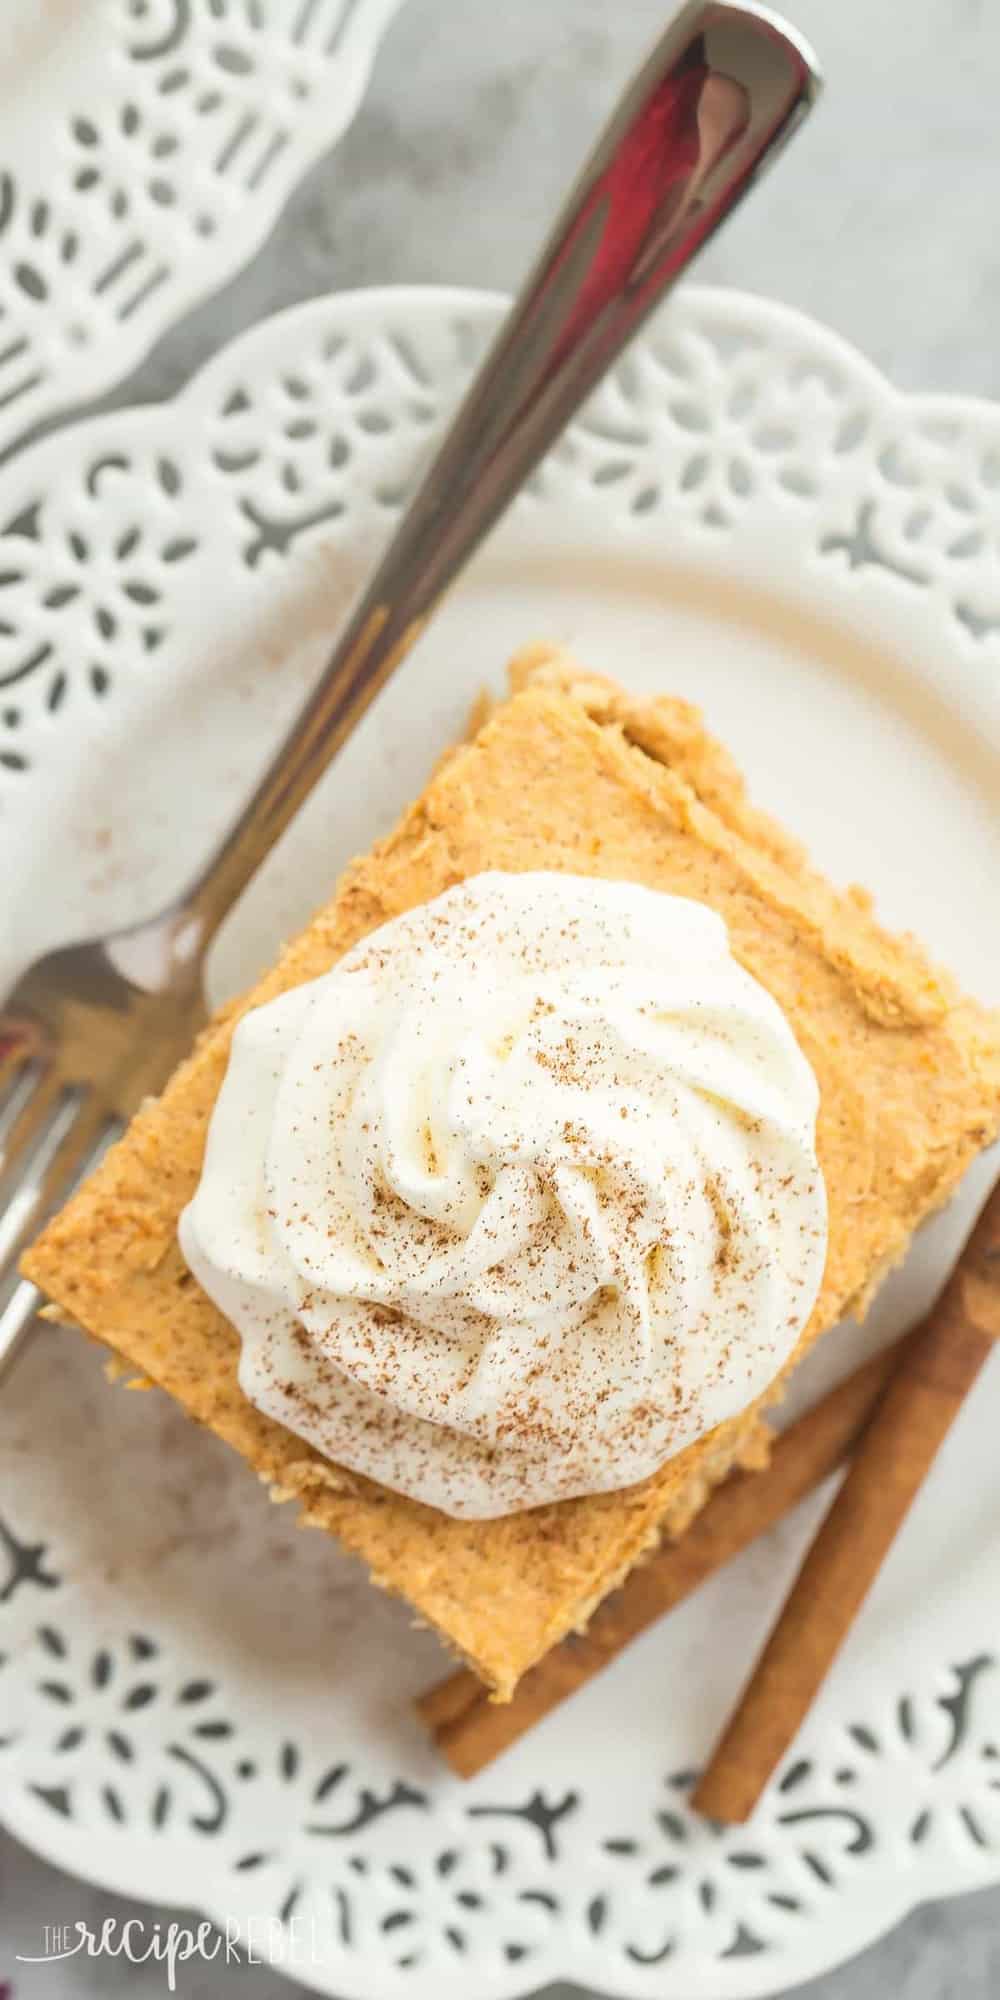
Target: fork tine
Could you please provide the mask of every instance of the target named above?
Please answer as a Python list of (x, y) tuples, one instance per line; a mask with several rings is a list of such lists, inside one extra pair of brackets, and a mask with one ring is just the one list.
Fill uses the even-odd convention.
[[(37, 1312), (44, 1304), (44, 1296), (28, 1279), (19, 1279), (9, 1265), (0, 1272), (0, 1377), (14, 1357)], [(125, 1128), (121, 1119), (111, 1118), (106, 1120), (96, 1139), (83, 1154), (65, 1186), (60, 1186), (51, 1196), (47, 1213), (51, 1213), (61, 1196), (69, 1197), (98, 1163), (103, 1154)], [(44, 1215), (40, 1212), (35, 1215), (35, 1226), (40, 1226)]]
[(82, 1107), (83, 1100), (79, 1092), (63, 1088), (50, 1102), (47, 1116), (34, 1118), (34, 1145), (22, 1144), (17, 1157), (9, 1160), (5, 1172), (0, 1173), (0, 1274), (10, 1253), (9, 1246), (19, 1239), (22, 1223), (29, 1223), (37, 1205), (37, 1191), (44, 1185), (45, 1179), (64, 1142), (70, 1136)]
[(22, 1340), (43, 1302), (43, 1296), (29, 1280), (23, 1279), (18, 1283), (6, 1305), (0, 1309), (0, 1375), (8, 1363), (13, 1360)]
[(27, 1070), (26, 1080), (14, 1093), (13, 1106), (5, 1118), (0, 1143), (0, 1213), (9, 1194), (9, 1186), (36, 1138), (42, 1136), (47, 1123), (54, 1115), (60, 1096), (61, 1087), (56, 1073), (49, 1069), (39, 1071), (33, 1065)]
[(0, 1161), (3, 1156), (3, 1148), (16, 1120), (20, 1116), (41, 1080), (39, 1065), (31, 1063), (19, 1063), (0, 1067)]
[(108, 1144), (118, 1126), (94, 1099), (68, 1099), (69, 1117), (62, 1123), (56, 1146), (46, 1146), (42, 1168), (17, 1192), (5, 1212), (0, 1214), (0, 1289), (10, 1276), (16, 1259), (24, 1247)]

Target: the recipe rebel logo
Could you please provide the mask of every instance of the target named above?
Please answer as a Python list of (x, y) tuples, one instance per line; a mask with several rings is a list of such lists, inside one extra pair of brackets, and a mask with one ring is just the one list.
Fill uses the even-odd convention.
[[(178, 1968), (190, 1962), (264, 1966), (290, 1970), (327, 1962), (333, 1942), (332, 1934), (324, 1940), (322, 1927), (313, 1917), (292, 1915), (287, 1921), (269, 1915), (238, 1920), (227, 1916), (220, 1925), (205, 1919), (192, 1925), (177, 1921), (107, 1918), (96, 1929), (84, 1921), (43, 1926), (40, 1951), (15, 1953), (17, 1962), (25, 1965), (54, 1962), (77, 1957), (121, 1959), (135, 1966), (155, 1964), (161, 1966), (168, 1992), (178, 1993)], [(15, 2000), (15, 1988), (0, 1981), (0, 2000)]]

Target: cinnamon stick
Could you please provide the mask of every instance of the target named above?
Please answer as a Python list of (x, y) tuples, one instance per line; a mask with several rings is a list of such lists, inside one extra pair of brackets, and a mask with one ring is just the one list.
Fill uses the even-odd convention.
[(904, 1351), (829, 1512), (807, 1556), (739, 1704), (693, 1794), (693, 1804), (713, 1821), (745, 1822), (798, 1731), (952, 1423), (1000, 1334), (1000, 1183), (983, 1210), (957, 1266), (929, 1318)]
[(756, 1473), (735, 1473), (714, 1493), (682, 1538), (664, 1546), (597, 1609), (584, 1633), (567, 1638), (524, 1676), (510, 1704), (493, 1703), (481, 1681), (469, 1670), (459, 1670), (419, 1698), (416, 1706), (449, 1764), (461, 1777), (471, 1778), (613, 1660), (637, 1636), (696, 1589), (698, 1585), (779, 1520), (844, 1461), (892, 1372), (902, 1343), (867, 1362), (775, 1440), (768, 1467)]

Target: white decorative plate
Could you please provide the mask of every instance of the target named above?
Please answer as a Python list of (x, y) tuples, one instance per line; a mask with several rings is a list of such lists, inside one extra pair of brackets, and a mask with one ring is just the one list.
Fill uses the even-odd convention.
[[(22, 1357), (1, 1405), (0, 1785), (7, 1824), (39, 1852), (103, 1884), (273, 1929), (274, 1960), (345, 2000), (507, 2000), (561, 1976), (639, 2000), (748, 2000), (828, 1968), (887, 1929), (912, 1903), (1000, 1879), (1000, 1471), (991, 1380), (967, 1409), (801, 1741), (750, 1828), (721, 1833), (690, 1815), (686, 1792), (791, 1573), (815, 1508), (745, 1556), (495, 1768), (464, 1789), (431, 1756), (408, 1703), (445, 1665), (437, 1645), (318, 1535), (302, 1535), (237, 1463), (160, 1398), (106, 1387), (97, 1354), (68, 1334), (45, 1331)], [(838, 339), (789, 312), (740, 295), (687, 290), (648, 333), (497, 535), (357, 735), (220, 940), (213, 973), (217, 992), (249, 977), (418, 786), (480, 685), (520, 641), (547, 634), (633, 682), (696, 695), (747, 767), (757, 793), (801, 831), (833, 874), (872, 882), (890, 922), (914, 925), (983, 995), (1000, 998), (1000, 412), (963, 402), (902, 400)], [(224, 822), (305, 686), (501, 308), (476, 295), (404, 290), (315, 303), (256, 330), (222, 355), (173, 407), (119, 414), (52, 438), (0, 477), (0, 754), (5, 892), (14, 892), (0, 981), (50, 941), (146, 912), (174, 888)], [(970, 1189), (882, 1296), (871, 1328), (828, 1340), (807, 1390), (915, 1315), (969, 1219)]]
[(401, 0), (43, 0), (1, 0), (0, 45), (0, 453), (43, 418), (91, 398), (130, 371), (173, 319), (232, 276), (262, 243), (295, 183), (350, 123), (365, 86), (379, 38)]

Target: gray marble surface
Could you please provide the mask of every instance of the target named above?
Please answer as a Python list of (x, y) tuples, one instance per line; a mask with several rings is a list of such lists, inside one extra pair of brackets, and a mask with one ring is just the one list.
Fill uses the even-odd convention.
[[(407, 0), (381, 55), (368, 99), (346, 143), (308, 177), (254, 267), (174, 330), (112, 402), (167, 396), (231, 334), (282, 306), (327, 290), (381, 282), (434, 281), (512, 287), (604, 110), (670, 9), (662, 0)], [(1000, 55), (998, 0), (788, 0), (789, 9), (821, 50), (830, 84), (825, 104), (770, 183), (739, 215), (703, 265), (704, 276), (782, 297), (825, 319), (860, 345), (902, 385), (1000, 396), (1000, 147), (996, 110)], [(923, 1911), (862, 1958), (802, 1990), (812, 2000), (993, 2000), (1000, 1992), (1000, 1894), (999, 1889)], [(0, 1981), (11, 1980), (16, 2000), (72, 2000), (125, 1993), (148, 2000), (167, 1991), (162, 1971), (107, 1959), (25, 1967), (14, 1958), (41, 1951), (43, 1927), (141, 1912), (60, 1874), (0, 1837)], [(182, 2000), (278, 2000), (291, 1988), (261, 1968), (205, 1968), (177, 1979)]]

